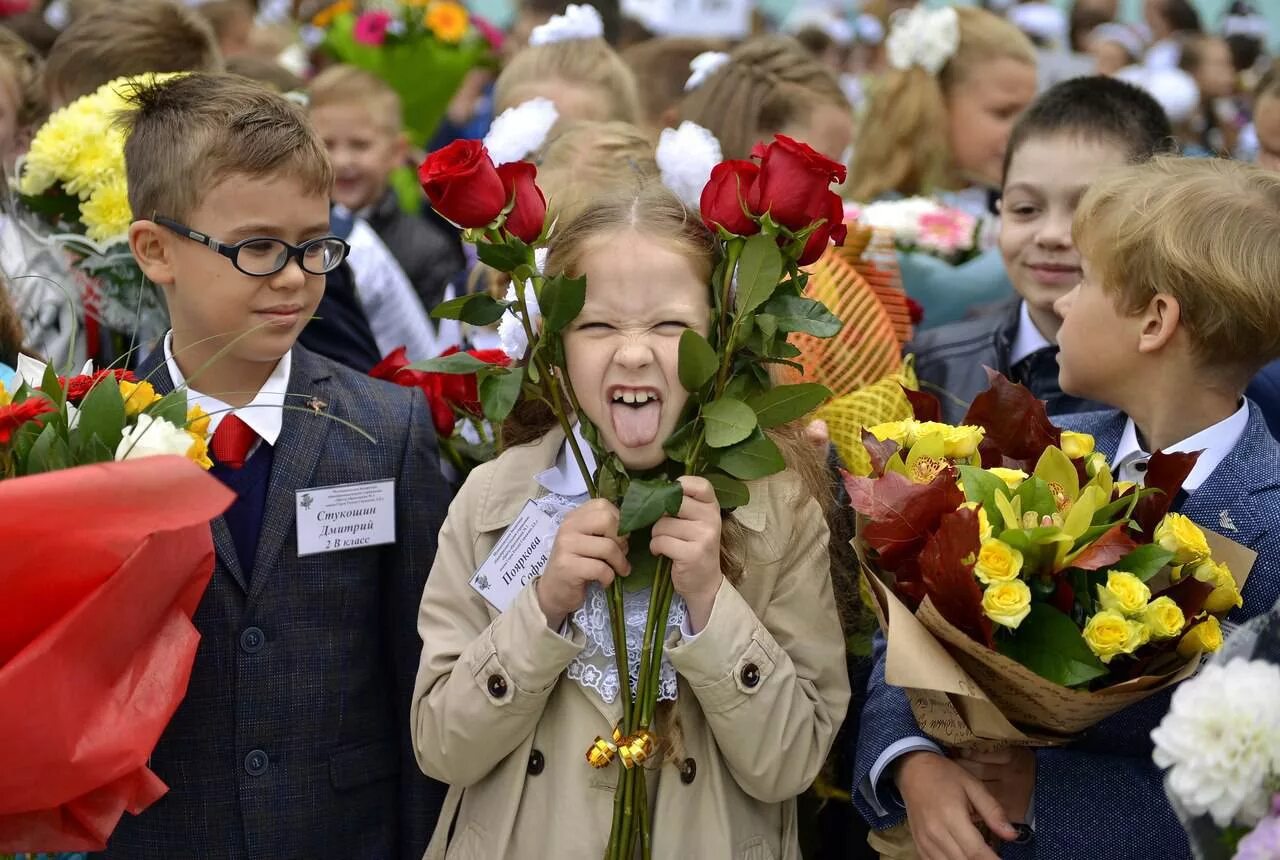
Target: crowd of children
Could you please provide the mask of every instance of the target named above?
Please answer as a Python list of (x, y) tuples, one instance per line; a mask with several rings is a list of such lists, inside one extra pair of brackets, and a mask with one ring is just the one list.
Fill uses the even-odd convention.
[[(1213, 27), (1185, 0), (1145, 0), (1143, 24), (1120, 22), (1114, 0), (945, 6), (889, 0), (819, 6), (756, 35), (655, 33), (607, 2), (584, 33), (548, 38), (564, 2), (520, 2), (494, 64), (465, 77), (432, 141), (411, 142), (402, 95), (378, 74), (328, 59), (307, 36), (322, 3), (255, 0), (52, 0), (0, 17), (0, 165), (11, 180), (43, 119), (108, 81), (147, 72), (186, 72), (132, 93), (124, 124), (132, 257), (163, 295), (172, 329), (133, 361), (160, 393), (182, 387), (211, 417), (213, 472), (238, 498), (211, 526), (218, 559), (195, 621), (202, 636), (187, 694), (149, 762), (170, 792), (139, 816), (126, 815), (101, 856), (127, 858), (600, 857), (609, 834), (615, 773), (585, 767), (582, 740), (605, 732), (621, 711), (592, 684), (581, 654), (600, 631), (583, 620), (589, 587), (631, 572), (614, 506), (587, 498), (561, 431), (530, 411), (505, 451), (461, 483), (444, 474), (422, 393), (372, 379), (367, 372), (401, 345), (414, 361), (457, 347), (498, 345), (494, 328), (446, 325), (429, 314), (449, 297), (508, 288), (402, 178), (430, 148), (487, 132), (495, 117), (540, 98), (555, 115), (529, 149), (554, 222), (547, 273), (587, 277), (586, 305), (564, 336), (569, 375), (604, 443), (627, 467), (652, 468), (687, 396), (676, 369), (683, 330), (707, 331), (714, 238), (662, 175), (658, 135), (688, 121), (711, 132), (724, 159), (751, 159), (754, 144), (783, 134), (848, 167), (847, 204), (925, 197), (974, 217), (983, 246), (961, 265), (909, 249), (896, 254), (903, 286), (925, 315), (907, 344), (921, 388), (939, 395), (945, 421), (958, 423), (994, 368), (1032, 391), (1058, 425), (1092, 434), (1119, 479), (1141, 483), (1151, 452), (1203, 451), (1177, 509), (1259, 553), (1233, 624), (1273, 610), (1280, 587), (1280, 241), (1280, 65), (1266, 54), (1266, 19), (1240, 1)], [(679, 680), (658, 719), (673, 741), (649, 779), (654, 857), (833, 857), (1024, 858), (1192, 856), (1151, 757), (1150, 731), (1169, 707), (1169, 693), (1145, 699), (1054, 750), (948, 751), (921, 730), (903, 690), (886, 683), (884, 638), (859, 662), (841, 626), (860, 599), (830, 542), (840, 533), (826, 446), (792, 424), (772, 431), (789, 468), (752, 486), (751, 505), (722, 517), (710, 483), (684, 478), (681, 510), (653, 527), (654, 551), (672, 559), (683, 612), (666, 652)], [(24, 354), (83, 362), (76, 295), (49, 283), (67, 270), (23, 234), (20, 205), (0, 205), (0, 387)], [(545, 573), (499, 613), (472, 591), (470, 578), (532, 497), (562, 519)], [(341, 552), (300, 553), (299, 493), (339, 485), (374, 487), (391, 540)], [(658, 392), (656, 430), (619, 432), (609, 410), (616, 387)], [(796, 807), (819, 774), (836, 789), (819, 816)]]

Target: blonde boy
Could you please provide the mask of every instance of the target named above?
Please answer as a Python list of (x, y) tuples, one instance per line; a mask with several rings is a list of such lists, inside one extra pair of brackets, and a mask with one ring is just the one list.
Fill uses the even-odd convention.
[(457, 235), (436, 223), (404, 211), (390, 183), (391, 173), (408, 162), (408, 142), (403, 130), (401, 100), (390, 86), (373, 74), (349, 65), (336, 65), (317, 76), (308, 89), (311, 120), (328, 151), (335, 172), (332, 201), (363, 218), (373, 227), (408, 277), (423, 305), (429, 311), (441, 301), (450, 280), (464, 269), (465, 261)]

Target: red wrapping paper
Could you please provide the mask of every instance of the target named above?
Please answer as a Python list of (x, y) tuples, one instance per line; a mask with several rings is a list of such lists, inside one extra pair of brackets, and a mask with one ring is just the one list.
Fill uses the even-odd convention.
[(235, 496), (218, 481), (182, 457), (156, 457), (121, 463), (101, 464), (0, 482), (0, 852), (101, 850), (124, 812), (138, 814), (168, 790), (145, 764), (186, 691), (199, 637), (191, 620), (213, 572), (214, 554), (209, 521), (224, 511)]

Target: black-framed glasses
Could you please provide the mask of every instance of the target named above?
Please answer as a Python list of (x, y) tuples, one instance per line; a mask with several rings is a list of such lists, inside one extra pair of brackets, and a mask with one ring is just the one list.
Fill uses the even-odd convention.
[(286, 267), (290, 259), (296, 258), (303, 271), (311, 274), (322, 275), (332, 271), (340, 265), (350, 251), (350, 245), (340, 237), (331, 235), (318, 237), (296, 245), (271, 237), (249, 237), (233, 244), (226, 244), (176, 221), (154, 214), (151, 220), (179, 235), (204, 245), (230, 260), (236, 269), (248, 275), (262, 277), (274, 275)]

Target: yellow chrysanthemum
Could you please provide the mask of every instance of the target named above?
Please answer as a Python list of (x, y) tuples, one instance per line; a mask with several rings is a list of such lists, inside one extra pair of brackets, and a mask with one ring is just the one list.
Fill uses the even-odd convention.
[(355, 7), (353, 0), (338, 0), (338, 1), (321, 10), (314, 15), (311, 22), (313, 26), (324, 28), (328, 27), (336, 17), (353, 12)]
[(465, 7), (453, 0), (437, 0), (429, 5), (425, 16), (424, 23), (437, 39), (450, 44), (455, 44), (463, 40), (468, 30), (469, 20)]
[(186, 430), (196, 437), (203, 439), (208, 437), (209, 433), (209, 428), (211, 420), (209, 416), (199, 404), (194, 404), (188, 409)]
[(132, 221), (132, 211), (129, 203), (126, 182), (120, 177), (98, 188), (81, 206), (81, 218), (90, 239), (101, 242), (124, 238)]
[(186, 453), (186, 457), (205, 470), (211, 469), (213, 464), (208, 454), (208, 446), (207, 442), (204, 438), (192, 435), (192, 443)]

